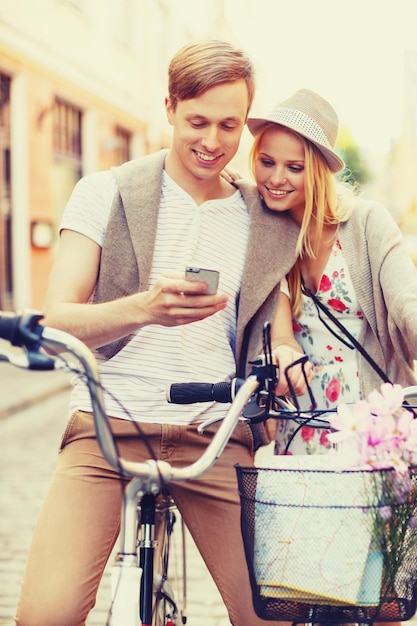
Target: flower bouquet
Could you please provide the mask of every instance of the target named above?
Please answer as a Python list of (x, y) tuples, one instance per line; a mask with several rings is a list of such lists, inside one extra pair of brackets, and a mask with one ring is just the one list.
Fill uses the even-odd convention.
[(335, 431), (328, 435), (329, 440), (338, 445), (343, 468), (366, 470), (372, 471), (369, 492), (367, 496), (371, 521), (371, 535), (374, 550), (382, 556), (381, 601), (395, 600), (399, 592), (396, 588), (404, 582), (404, 571), (409, 569), (417, 554), (417, 482), (415, 470), (417, 463), (417, 421), (412, 411), (403, 408), (404, 394), (401, 386), (384, 383), (379, 391), (373, 391), (368, 398), (353, 405), (341, 405), (331, 422), (331, 428)]

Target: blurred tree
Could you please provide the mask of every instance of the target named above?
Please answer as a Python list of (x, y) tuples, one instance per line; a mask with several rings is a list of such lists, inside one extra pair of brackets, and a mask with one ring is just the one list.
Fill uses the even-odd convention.
[(342, 128), (340, 131), (336, 147), (336, 149), (346, 163), (346, 167), (341, 173), (340, 177), (343, 181), (356, 186), (360, 186), (370, 181), (371, 175), (369, 170), (362, 156), (361, 150), (353, 138), (350, 130), (346, 128)]

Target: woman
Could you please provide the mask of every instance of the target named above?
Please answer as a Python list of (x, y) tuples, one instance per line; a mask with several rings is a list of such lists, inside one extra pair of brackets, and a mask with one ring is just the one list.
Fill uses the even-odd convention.
[[(330, 104), (311, 90), (302, 89), (280, 104), (265, 118), (248, 118), (248, 127), (255, 138), (251, 153), (251, 165), (259, 193), (269, 209), (279, 212), (287, 212), (300, 228), (298, 243), (298, 261), (288, 276), (288, 294), (295, 337), (313, 364), (314, 377), (311, 387), (318, 406), (331, 408), (345, 402), (355, 402), (380, 386), (382, 379), (354, 346), (339, 339), (341, 333), (314, 301), (306, 292), (310, 290), (359, 342), (390, 381), (406, 386), (416, 384), (412, 360), (417, 358), (417, 272), (406, 250), (401, 233), (388, 211), (378, 203), (356, 197), (352, 190), (338, 181), (335, 174), (344, 168), (344, 162), (334, 150), (338, 131), (338, 118)], [(329, 446), (325, 431), (304, 427), (291, 442), (292, 453), (325, 453)], [(279, 452), (284, 452), (296, 427), (289, 422), (280, 424), (277, 435)], [(288, 298), (282, 297), (273, 327), (273, 341), (287, 324), (283, 302)], [(307, 394), (299, 399), (301, 407), (307, 408), (312, 404)]]
[[(406, 386), (416, 384), (413, 359), (417, 359), (417, 272), (406, 250), (401, 233), (388, 211), (377, 203), (357, 197), (352, 190), (338, 180), (335, 174), (344, 168), (344, 162), (334, 150), (338, 132), (338, 118), (330, 104), (316, 93), (302, 88), (289, 98), (277, 105), (266, 118), (248, 118), (248, 127), (255, 138), (251, 153), (251, 164), (258, 190), (266, 206), (273, 211), (287, 212), (300, 228), (297, 247), (298, 259), (288, 276), (287, 291), (280, 294), (280, 305), (273, 323), (273, 345), (283, 332), (288, 333), (288, 318), (292, 317), (295, 338), (308, 356), (313, 368), (312, 391), (318, 406), (332, 408), (341, 403), (358, 401), (380, 386), (385, 375), (392, 382)], [(278, 453), (314, 454), (327, 452), (330, 446), (324, 429), (315, 429), (305, 426), (294, 435), (297, 427), (292, 422), (284, 421), (278, 425), (277, 448)], [(321, 308), (321, 303), (354, 338), (353, 345)], [(301, 407), (309, 408), (312, 400), (306, 395), (298, 399)], [(375, 367), (362, 355), (361, 346), (374, 362)]]

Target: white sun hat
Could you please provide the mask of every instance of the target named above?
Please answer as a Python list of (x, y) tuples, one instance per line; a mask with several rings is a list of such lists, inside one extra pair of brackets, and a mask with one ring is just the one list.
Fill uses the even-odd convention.
[(341, 157), (334, 151), (339, 128), (338, 116), (332, 106), (318, 94), (308, 89), (300, 89), (289, 98), (280, 103), (264, 118), (248, 118), (247, 125), (252, 135), (256, 135), (261, 128), (272, 122), (288, 128), (301, 135), (314, 144), (323, 156), (332, 172), (338, 172), (344, 168), (345, 164)]

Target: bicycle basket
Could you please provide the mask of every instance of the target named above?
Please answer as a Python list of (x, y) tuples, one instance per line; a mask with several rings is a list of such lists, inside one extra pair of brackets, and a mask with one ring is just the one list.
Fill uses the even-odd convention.
[(410, 488), (405, 499), (392, 489), (394, 472), (390, 470), (374, 471), (358, 471), (306, 470), (244, 467), (236, 466), (241, 506), (241, 526), (252, 591), (255, 612), (261, 619), (297, 622), (330, 622), (337, 624), (352, 622), (371, 623), (375, 621), (406, 621), (416, 613), (417, 575), (417, 529), (413, 528), (417, 507), (417, 468), (409, 470)]

